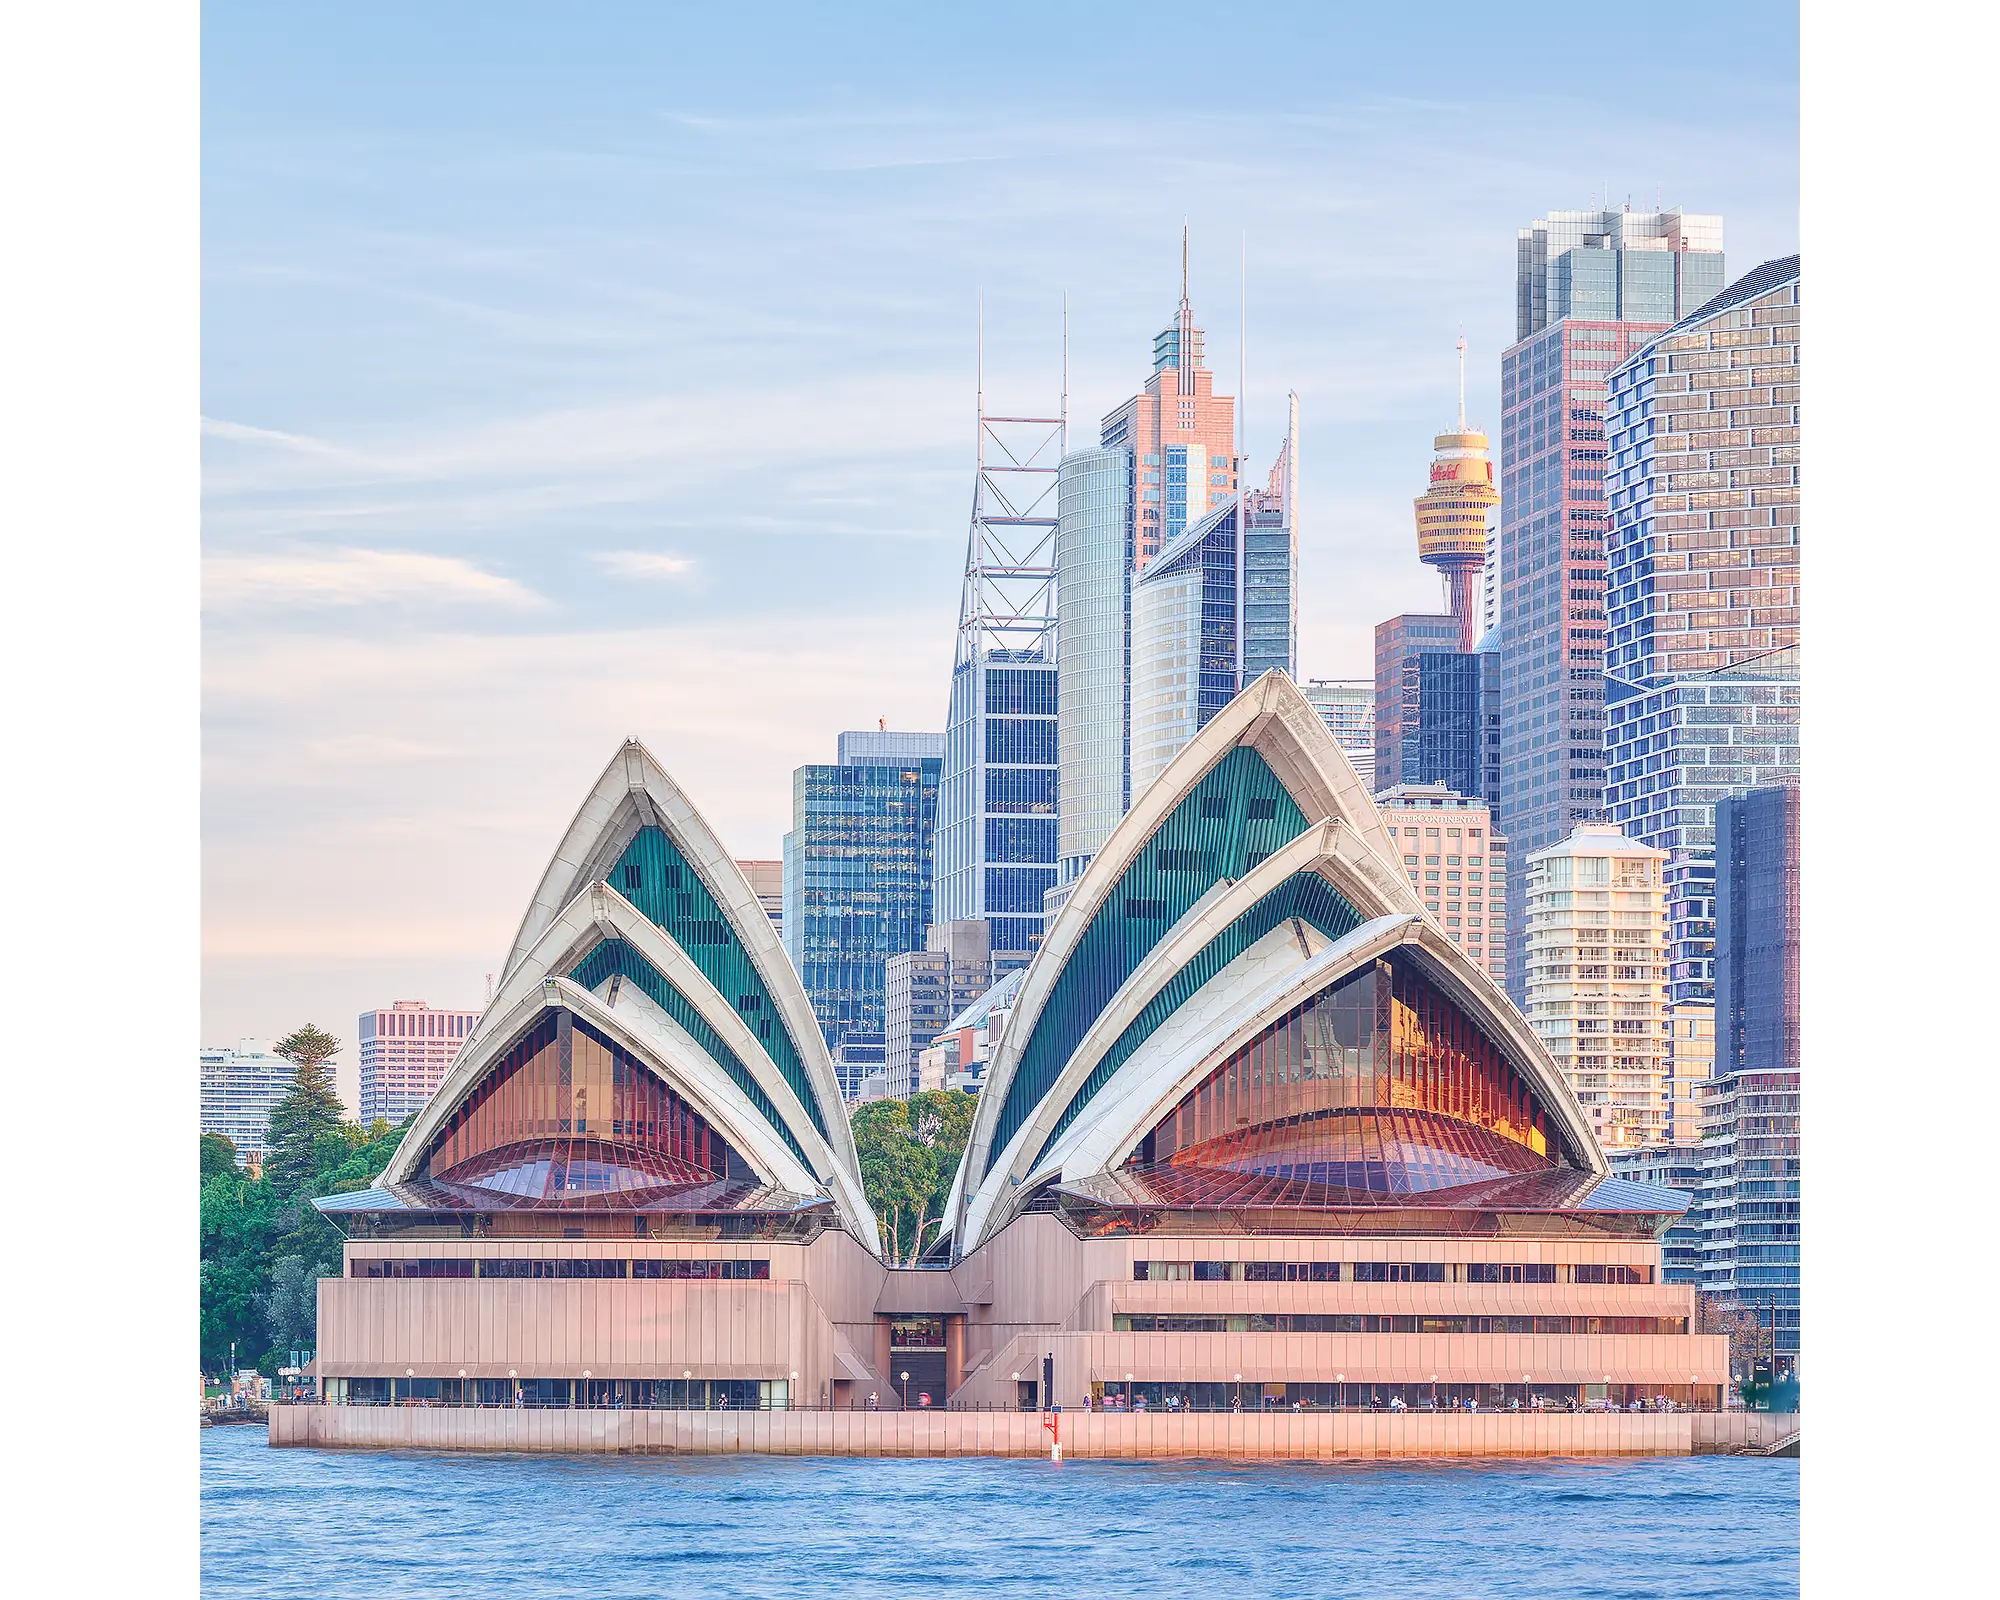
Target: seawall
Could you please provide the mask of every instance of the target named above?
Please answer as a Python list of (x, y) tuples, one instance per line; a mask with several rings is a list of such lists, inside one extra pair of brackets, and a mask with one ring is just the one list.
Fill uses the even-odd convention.
[[(270, 1406), (269, 1443), (277, 1447), (560, 1453), (757, 1454), (807, 1456), (956, 1457), (1047, 1457), (1048, 1436), (1034, 1412), (709, 1412), (284, 1405)], [(1728, 1452), (1755, 1437), (1771, 1443), (1797, 1427), (1796, 1416), (1651, 1412), (1603, 1414), (1459, 1413), (1063, 1414), (1062, 1441), (1066, 1459), (1200, 1458), (1324, 1459), (1679, 1455)]]

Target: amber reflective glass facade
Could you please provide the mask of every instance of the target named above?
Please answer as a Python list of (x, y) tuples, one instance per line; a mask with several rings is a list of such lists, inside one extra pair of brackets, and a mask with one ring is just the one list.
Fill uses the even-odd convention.
[(1134, 1163), (1213, 1167), (1384, 1192), (1415, 1192), (1548, 1168), (1564, 1151), (1524, 1079), (1497, 1047), (1423, 973), (1405, 962), (1383, 960), (1311, 997), (1230, 1056), (1159, 1123), (1135, 1153)]
[(469, 1184), (530, 1199), (707, 1180), (720, 1176), (749, 1176), (749, 1167), (685, 1100), (628, 1053), (564, 1010), (545, 1014), (493, 1067), (446, 1124), (429, 1153), (427, 1174), (438, 1181)]

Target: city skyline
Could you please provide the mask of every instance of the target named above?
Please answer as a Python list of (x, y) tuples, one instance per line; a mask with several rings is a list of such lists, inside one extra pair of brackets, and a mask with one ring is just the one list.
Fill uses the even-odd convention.
[[(1109, 104), (1022, 141), (993, 140), (986, 115), (915, 104), (871, 121), (804, 104), (789, 116), (662, 110), (620, 134), (610, 109), (574, 131), (529, 125), (528, 232), (495, 226), (489, 173), (435, 215), (407, 209), (480, 125), (450, 140), (385, 87), (360, 115), (313, 96), (281, 112), (221, 83), (210, 114), (208, 632), (207, 1038), (273, 1037), (310, 1015), (331, 1028), (394, 991), (471, 1004), (499, 959), (509, 913), (602, 737), (639, 732), (713, 777), (711, 811), (735, 854), (777, 856), (792, 771), (846, 726), (942, 728), (972, 419), (973, 301), (986, 291), (989, 390), (1037, 404), (1059, 370), (1060, 295), (1070, 292), (1072, 447), (1129, 391), (1133, 347), (1150, 341), (1174, 295), (1178, 228), (1191, 212), (1192, 295), (1207, 310), (1209, 363), (1234, 386), (1238, 254), (1248, 239), (1247, 483), (1264, 481), (1289, 388), (1303, 397), (1300, 677), (1361, 677), (1375, 619), (1435, 606), (1436, 579), (1407, 557), (1408, 483), (1456, 408), (1453, 337), (1467, 325), (1471, 418), (1497, 419), (1498, 353), (1511, 333), (1513, 235), (1522, 218), (1601, 198), (1607, 175), (1561, 164), (1478, 167), (1483, 189), (1445, 225), (1400, 214), (1395, 191), (1496, 112), (1524, 127), (1548, 106), (1533, 96), (1417, 114), (1381, 75), (1371, 90), (1330, 89), (1350, 117), (1302, 122), (1282, 84), (1265, 109), (1206, 123), (1243, 195), (1178, 191), (1047, 243), (1118, 180), (1077, 180), (1057, 154), (1118, 148), (1141, 119)], [(1658, 111), (1596, 101), (1612, 183), (1664, 184), (1666, 198), (1726, 215), (1736, 263), (1784, 255), (1797, 239), (1791, 45), (1747, 102), (1741, 80), (1698, 80), (1674, 127), (1726, 115), (1660, 157)], [(743, 180), (752, 204), (776, 204), (829, 173), (914, 250), (894, 272), (820, 206), (798, 219), (824, 258), (809, 272), (790, 247), (728, 306), (712, 281), (680, 279), (679, 239), (622, 226), (616, 205), (665, 173), (691, 174), (687, 200), (729, 251), (761, 247), (722, 187)], [(576, 741), (525, 773), (505, 730), (556, 706), (578, 709)], [(1004, 199), (1023, 237), (973, 264), (952, 227), (968, 205)], [(486, 356), (458, 367), (514, 398), (497, 410), (412, 364), (451, 369), (476, 339)], [(238, 31), (218, 46), (277, 86), (301, 70)], [(1273, 194), (1310, 194), (1314, 167), (1344, 174), (1287, 229), (1269, 226)], [(1192, 134), (1164, 134), (1146, 160), (1170, 176), (1202, 155)], [(760, 475), (747, 441), (775, 425), (803, 447)], [(384, 131), (338, 182), (328, 153), (362, 125)], [(564, 160), (591, 173), (588, 196), (555, 206)], [(317, 82), (338, 85), (357, 63), (339, 52), (312, 65)], [(678, 343), (692, 309), (722, 310), (715, 331)], [(580, 243), (609, 231), (616, 247), (586, 271)], [(949, 203), (933, 183), (940, 160), (969, 188)], [(472, 887), (462, 899), (428, 893), (438, 874)], [(405, 176), (381, 152), (423, 154)], [(1394, 158), (1364, 184), (1361, 155)], [(716, 473), (740, 486), (718, 512)]]

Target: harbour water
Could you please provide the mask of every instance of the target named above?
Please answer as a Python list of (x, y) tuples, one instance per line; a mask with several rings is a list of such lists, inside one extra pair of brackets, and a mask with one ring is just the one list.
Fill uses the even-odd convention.
[(406, 1600), (503, 1596), (510, 1600), (596, 1599), (873, 1600), (877, 1597), (1303, 1597), (1394, 1596), (1420, 1600), (1781, 1598), (1798, 1594), (1798, 1461), (1699, 1457), (1561, 1461), (1314, 1464), (851, 1459), (496, 1456), (270, 1450), (261, 1427), (201, 1429), (203, 1597)]

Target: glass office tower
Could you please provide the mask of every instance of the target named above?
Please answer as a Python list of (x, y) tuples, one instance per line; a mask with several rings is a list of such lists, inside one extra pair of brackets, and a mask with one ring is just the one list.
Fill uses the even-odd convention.
[(1799, 794), (1790, 784), (1731, 796), (1716, 804), (1716, 1063), (1703, 1118), (1703, 1185), (1696, 1209), (1703, 1240), (1701, 1287), (1705, 1295), (1752, 1313), (1773, 1335), (1778, 1370), (1796, 1371), (1800, 1347)]
[(1056, 883), (1058, 840), (1058, 673), (1052, 657), (1036, 650), (987, 649), (955, 668), (952, 684), (937, 853), (936, 920), (981, 920), (990, 924), (994, 948), (1033, 949), (1041, 942), (1043, 893)]
[[(1498, 823), (1523, 857), (1553, 845), (1579, 825), (1604, 820), (1605, 644), (1605, 415), (1607, 375), (1630, 355), (1722, 287), (1721, 220), (1678, 213), (1557, 212), (1519, 231), (1517, 277), (1517, 341), (1502, 358), (1500, 710), (1502, 741)], [(1518, 1003), (1525, 999), (1524, 882), (1517, 878), (1509, 905), (1509, 991)]]
[(1122, 448), (1078, 450), (1063, 459), (1058, 475), (1056, 561), (1058, 750), (1060, 795), (1059, 866), (1064, 878), (1077, 875), (1123, 817), (1130, 801), (1129, 718), (1133, 455)]
[(1609, 376), (1607, 405), (1608, 603), (1606, 805), (1628, 834), (1669, 852), (1670, 986), (1675, 1003), (1712, 999), (1713, 804), (1732, 789), (1780, 784), (1798, 772), (1799, 468), (1799, 257), (1764, 263), (1628, 359)]
[[(878, 1056), (885, 1028), (884, 965), (892, 955), (923, 948), (932, 910), (932, 854), (944, 738), (935, 734), (842, 734), (839, 764), (801, 766), (794, 773), (793, 827), (784, 840), (784, 943), (836, 1062), (843, 1044), (854, 1036), (869, 1036)], [(851, 1098), (858, 1085), (842, 1081), (843, 1094)]]
[(1206, 723), (1235, 697), (1239, 686), (1240, 615), (1238, 601), (1241, 556), (1237, 507), (1232, 502), (1197, 524), (1163, 550), (1136, 580), (1133, 599), (1132, 792), (1141, 794)]

